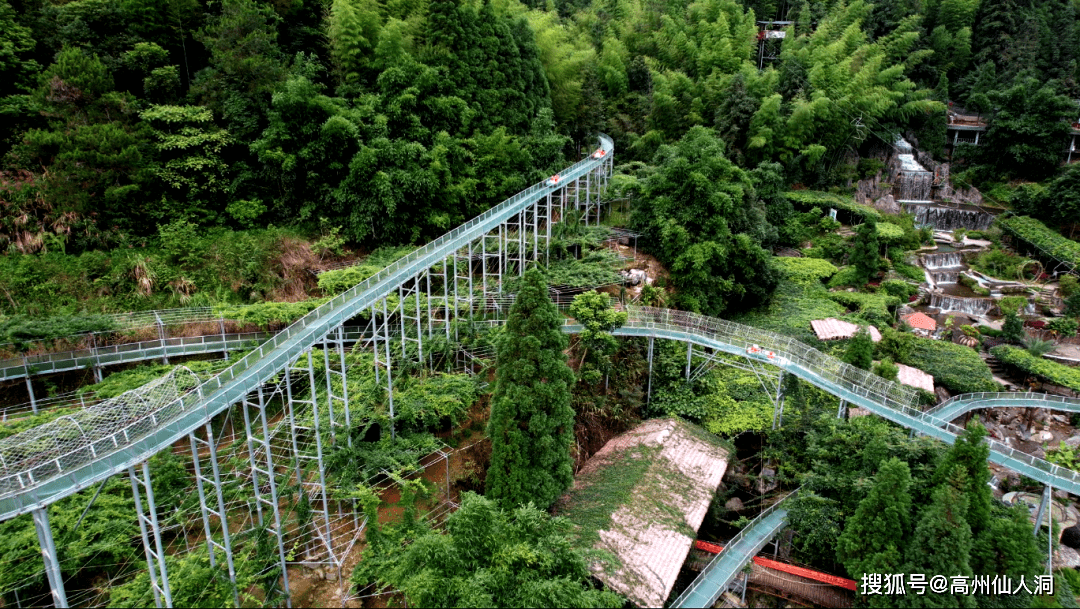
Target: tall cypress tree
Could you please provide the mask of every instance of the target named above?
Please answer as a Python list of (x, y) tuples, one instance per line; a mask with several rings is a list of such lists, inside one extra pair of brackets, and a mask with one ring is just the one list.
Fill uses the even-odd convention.
[(882, 463), (869, 494), (860, 502), (855, 514), (848, 519), (837, 544), (837, 557), (853, 578), (860, 579), (863, 573), (899, 573), (903, 559), (904, 538), (908, 531), (912, 501), (910, 493), (911, 477), (909, 466), (898, 458), (894, 457)]
[(989, 527), (992, 496), (990, 485), (991, 473), (987, 465), (990, 451), (988, 444), (983, 441), (987, 433), (985, 428), (976, 418), (956, 440), (937, 467), (932, 482), (934, 486), (946, 483), (953, 474), (954, 467), (961, 466), (965, 472), (965, 486), (960, 489), (967, 497), (967, 513), (966, 518), (972, 530), (973, 534), (977, 535)]
[(849, 262), (855, 267), (860, 283), (865, 284), (880, 269), (879, 243), (877, 233), (876, 221), (868, 217), (865, 222), (858, 226), (850, 251)]
[[(950, 579), (955, 576), (970, 577), (973, 573), (969, 563), (969, 556), (973, 546), (971, 529), (967, 520), (968, 499), (964, 491), (968, 483), (966, 472), (962, 465), (954, 465), (950, 471), (948, 481), (936, 487), (931, 496), (931, 503), (923, 509), (912, 540), (907, 546), (909, 565), (903, 572), (924, 574), (928, 582), (932, 576), (942, 575)], [(897, 599), (900, 606), (911, 607), (975, 607), (974, 596), (933, 592), (928, 586), (923, 595), (908, 594)]]
[(512, 508), (531, 501), (542, 509), (546, 508), (571, 484), (573, 476), (570, 449), (573, 439), (574, 414), (571, 405), (571, 387), (574, 382), (574, 373), (567, 364), (567, 337), (560, 331), (561, 315), (548, 296), (546, 283), (538, 270), (532, 269), (525, 273), (523, 284), (512, 307), (497, 349), (497, 371), (488, 429), (492, 442), (492, 457), (486, 480), (486, 495), (506, 508)]

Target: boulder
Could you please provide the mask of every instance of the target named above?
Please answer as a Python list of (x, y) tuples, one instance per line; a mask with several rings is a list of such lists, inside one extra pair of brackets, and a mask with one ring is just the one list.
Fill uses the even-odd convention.
[(776, 489), (779, 485), (776, 479), (776, 470), (770, 467), (766, 467), (761, 470), (761, 473), (757, 481), (757, 489), (759, 494), (764, 494)]
[(1080, 447), (1080, 434), (1067, 438), (1063, 441), (1066, 446), (1073, 448)]
[(620, 274), (625, 278), (627, 283), (632, 286), (637, 286), (644, 282), (647, 282), (648, 277), (646, 271), (639, 269), (632, 269), (620, 271)]
[(728, 511), (738, 512), (744, 509), (744, 505), (742, 501), (738, 497), (734, 497), (726, 501), (724, 505), (725, 509), (730, 510)]
[(888, 214), (899, 214), (903, 211), (899, 205), (891, 194), (887, 194), (884, 196), (879, 198), (873, 202), (872, 206), (877, 209)]

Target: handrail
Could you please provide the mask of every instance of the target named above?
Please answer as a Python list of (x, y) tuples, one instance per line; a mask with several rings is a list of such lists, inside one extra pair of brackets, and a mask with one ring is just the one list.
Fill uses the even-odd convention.
[[(545, 181), (529, 187), (455, 229), (398, 260), (299, 319), (216, 376), (186, 394), (137, 419), (111, 415), (99, 408), (84, 410), (103, 417), (97, 429), (92, 424), (86, 438), (69, 438), (58, 425), (47, 423), (35, 429), (31, 443), (21, 444), (30, 437), (19, 434), (0, 441), (0, 451), (8, 465), (0, 470), (0, 521), (60, 499), (141, 461), (178, 440), (229, 407), (319, 341), (326, 333), (395, 291), (400, 285), (521, 213), (553, 190)], [(604, 168), (612, 156), (590, 156), (561, 171), (562, 184), (572, 183), (592, 170)], [(606, 153), (614, 150), (613, 140), (602, 133), (599, 142)], [(19, 469), (30, 454), (35, 454), (34, 467)], [(17, 459), (6, 459), (9, 453)]]
[[(615, 334), (633, 335), (635, 329), (664, 329), (668, 338), (697, 342), (749, 357), (780, 367), (829, 392), (903, 426), (952, 444), (966, 430), (892, 397), (890, 387), (899, 385), (879, 378), (869, 380), (877, 387), (867, 388), (852, 381), (870, 377), (870, 373), (850, 367), (833, 357), (781, 335), (691, 313), (644, 307), (628, 307), (630, 321)], [(987, 438), (992, 461), (1035, 479), (1074, 494), (1080, 494), (1080, 474), (1025, 453), (1003, 443)], [(756, 355), (746, 352), (753, 345), (758, 345), (777, 354), (774, 360), (767, 359), (763, 351)]]
[(1019, 406), (1029, 408), (1042, 408), (1070, 412), (1080, 412), (1080, 399), (1028, 391), (1026, 392), (983, 392), (963, 394), (955, 396), (928, 410), (927, 413), (943, 420), (950, 421), (973, 410), (998, 406)]
[[(747, 561), (780, 529), (786, 524), (786, 511), (789, 501), (797, 496), (802, 488), (797, 488), (779, 501), (765, 509), (724, 546), (724, 550), (714, 556), (709, 563), (671, 605), (673, 607), (684, 607), (691, 597), (696, 595), (698, 589), (705, 585), (710, 575), (729, 557), (735, 555), (741, 561)], [(737, 572), (733, 572), (725, 582), (709, 582), (709, 585), (716, 585), (715, 589), (709, 592), (710, 601), (693, 604), (697, 607), (712, 607)], [(739, 548), (742, 541), (757, 531), (764, 522), (772, 529), (764, 539), (757, 540), (747, 548)], [(778, 526), (774, 523), (766, 523), (770, 515), (781, 510), (785, 511)]]
[[(951, 443), (963, 430), (939, 418), (911, 407), (909, 401), (915, 391), (866, 373), (790, 338), (739, 324), (686, 312), (633, 306), (627, 308), (628, 322), (614, 334), (625, 336), (650, 336), (695, 342), (744, 356), (757, 358), (795, 374), (828, 391), (900, 424)], [(50, 469), (63, 463), (76, 463), (90, 454), (107, 452), (120, 447), (119, 436), (127, 445), (133, 441), (126, 426), (105, 437), (94, 436), (91, 442), (79, 445), (47, 461), (43, 471), (13, 471), (12, 464), (25, 460), (26, 454), (16, 454), (16, 460), (6, 458), (7, 487), (0, 486), (0, 491), (17, 494), (49, 477)], [(1080, 475), (992, 440), (988, 440), (993, 461), (1068, 491), (1080, 494)], [(156, 425), (202, 403), (196, 390), (152, 413)], [(0, 458), (13, 445), (18, 446), (21, 433), (0, 442)], [(1034, 398), (1041, 407), (1045, 402), (1041, 394), (1013, 394), (1013, 399)], [(129, 426), (146, 434), (145, 416)], [(0, 516), (7, 515), (0, 495)], [(572, 331), (576, 328), (568, 321), (563, 331)], [(761, 347), (757, 355), (748, 352), (754, 346)], [(36, 427), (31, 435), (38, 439), (40, 430)], [(769, 359), (766, 351), (772, 351), (773, 359)]]

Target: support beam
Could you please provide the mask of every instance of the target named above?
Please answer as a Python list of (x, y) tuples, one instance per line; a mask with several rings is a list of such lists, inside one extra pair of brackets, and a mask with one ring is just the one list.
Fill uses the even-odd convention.
[(68, 608), (68, 603), (53, 537), (46, 507), (40, 507), (31, 511), (47, 576), (54, 606), (58, 608)]
[[(313, 433), (316, 450), (317, 472), (322, 502), (321, 509), (326, 527), (326, 542), (328, 554), (333, 562), (338, 563), (334, 554), (332, 544), (332, 529), (329, 514), (329, 495), (326, 480), (323, 453), (323, 445), (320, 428), (320, 415), (318, 409), (318, 397), (316, 391), (313, 361), (314, 357), (312, 351), (308, 351), (306, 355), (311, 396), (313, 423)], [(389, 341), (386, 342), (387, 358), (389, 361)], [(386, 374), (389, 380), (389, 367)]]
[(782, 426), (782, 420), (784, 400), (783, 387), (784, 375), (784, 371), (781, 369), (778, 376), (776, 397), (774, 403), (774, 410), (773, 429), (775, 430)]
[[(146, 558), (149, 577), (155, 600), (157, 606), (173, 607), (161, 531), (151, 481), (148, 461), (144, 461), (141, 466), (142, 478), (140, 479), (134, 466), (127, 469), (131, 483), (135, 507)], [(145, 493), (147, 505), (147, 513), (143, 509), (141, 493)], [(151, 547), (151, 534), (153, 538)], [(160, 574), (160, 584), (158, 579)]]
[(651, 401), (651, 384), (653, 372), (654, 337), (648, 337), (648, 343), (647, 357), (648, 365), (647, 394), (647, 406)]
[[(240, 600), (236, 584), (236, 573), (231, 543), (231, 534), (228, 524), (221, 481), (216, 444), (211, 423), (207, 422), (205, 429), (207, 440), (203, 441), (195, 433), (189, 434), (195, 472), (197, 492), (199, 497), (201, 515), (203, 520), (210, 565), (214, 568), (216, 561), (216, 550), (220, 550), (224, 555), (229, 579), (233, 584), (234, 603), (238, 608)], [(207, 447), (207, 459), (210, 463), (211, 478), (204, 475), (199, 454), (201, 444)], [(221, 528), (222, 543), (218, 542), (213, 535), (211, 516), (217, 518)], [(207, 499), (206, 490), (207, 484), (213, 489), (215, 502), (212, 508)]]
[(1039, 531), (1043, 523), (1045, 511), (1049, 508), (1049, 502), (1051, 501), (1050, 494), (1050, 487), (1046, 486), (1044, 489), (1043, 495), (1038, 508), (1035, 520), (1033, 535), (1037, 537)]
[[(31, 406), (33, 413), (38, 413), (38, 409), (34, 392), (30, 376), (28, 370), (25, 378), (25, 382), (27, 387)], [(25, 357), (24, 360), (25, 363)]]
[(159, 338), (162, 354), (162, 364), (168, 365), (169, 363), (167, 353), (166, 334), (165, 325), (155, 310), (154, 315), (156, 319), (156, 324), (158, 331)]

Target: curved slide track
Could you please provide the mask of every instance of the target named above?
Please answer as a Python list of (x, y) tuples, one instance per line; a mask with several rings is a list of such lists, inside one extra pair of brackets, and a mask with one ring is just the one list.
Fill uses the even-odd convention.
[(1080, 412), (1080, 399), (1070, 398), (1042, 393), (1028, 392), (984, 392), (957, 395), (927, 411), (927, 413), (941, 420), (950, 421), (977, 409), (1004, 407), (1043, 408), (1058, 411), (1074, 413)]
[(712, 607), (749, 560), (755, 555), (781, 530), (786, 526), (789, 501), (799, 493), (797, 489), (766, 509), (724, 546), (723, 550), (716, 555), (695, 579), (671, 605), (673, 607)]
[[(497, 259), (498, 285), (503, 275), (520, 274), (528, 262), (541, 261), (553, 225), (568, 207), (588, 210), (600, 202), (600, 193), (612, 166), (613, 141), (601, 136), (601, 148), (590, 157), (533, 186), (403, 258), (306, 315), (213, 378), (174, 400), (149, 408), (97, 406), (0, 441), (0, 521), (30, 512), (34, 515), (56, 604), (66, 603), (45, 507), (117, 474), (128, 472), (139, 507), (137, 486), (149, 487), (148, 459), (188, 436), (196, 443), (195, 431), (235, 404), (246, 404), (258, 393), (258, 409), (263, 409), (261, 387), (328, 340), (343, 344), (342, 324), (367, 310), (381, 314), (371, 316), (377, 363), (390, 389), (390, 339), (413, 343), (423, 357), (424, 320), (431, 338), (433, 286), (442, 285), (443, 321), (473, 307), (473, 281), (479, 264), (486, 293), (489, 269)], [(961, 430), (942, 418), (913, 407), (916, 391), (853, 367), (786, 336), (692, 313), (632, 306), (627, 322), (615, 335), (679, 341), (745, 357), (790, 373), (840, 398), (921, 433), (951, 444)], [(1048, 485), (1080, 496), (1080, 475), (990, 440), (992, 461)], [(151, 550), (146, 528), (157, 529), (152, 508), (150, 517), (139, 514), (148, 561), (159, 565), (162, 593), (166, 605), (170, 604), (167, 575), (158, 538), (156, 554)], [(782, 525), (784, 511), (777, 508), (746, 534), (761, 535)], [(749, 543), (722, 554), (748, 559), (756, 549)], [(1014, 405), (1047, 407), (1045, 398), (1019, 397)], [(333, 434), (335, 397), (330, 395), (328, 404), (307, 403), (313, 408), (328, 408)], [(428, 316), (422, 316), (421, 292), (428, 291)], [(266, 452), (262, 472), (276, 471)], [(277, 534), (283, 567), (285, 559), (280, 525)], [(342, 401), (346, 426), (349, 420), (348, 401)], [(410, 311), (403, 303), (415, 297), (416, 306)], [(571, 320), (563, 331), (578, 331)], [(388, 396), (393, 418), (393, 389)], [(266, 503), (277, 514), (276, 501)], [(318, 447), (318, 415), (314, 437)], [(142, 465), (142, 479), (134, 470)]]

